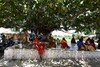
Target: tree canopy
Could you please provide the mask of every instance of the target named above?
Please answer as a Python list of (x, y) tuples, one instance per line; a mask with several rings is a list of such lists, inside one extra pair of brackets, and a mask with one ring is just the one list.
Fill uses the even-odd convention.
[(15, 29), (23, 28), (25, 30), (29, 30), (31, 29), (37, 32), (38, 31), (44, 33), (48, 33), (55, 29), (59, 29), (61, 24), (63, 25), (65, 30), (74, 29), (76, 29), (78, 31), (95, 30), (100, 30), (100, 0), (0, 0), (0, 26), (2, 27), (17, 28)]

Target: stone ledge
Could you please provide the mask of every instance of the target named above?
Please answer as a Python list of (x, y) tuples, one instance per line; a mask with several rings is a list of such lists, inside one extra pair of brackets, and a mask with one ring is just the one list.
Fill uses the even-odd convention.
[[(44, 54), (42, 58), (45, 59), (53, 58), (51, 59), (58, 58), (76, 58), (74, 59), (82, 58), (80, 59), (88, 58), (86, 59), (90, 58), (90, 59), (94, 58), (95, 60), (95, 58), (99, 59), (100, 57), (100, 52), (98, 51), (70, 51), (63, 49), (46, 49)], [(5, 50), (4, 53), (4, 59), (39, 59), (40, 57), (37, 50), (33, 49), (15, 49), (9, 48)]]

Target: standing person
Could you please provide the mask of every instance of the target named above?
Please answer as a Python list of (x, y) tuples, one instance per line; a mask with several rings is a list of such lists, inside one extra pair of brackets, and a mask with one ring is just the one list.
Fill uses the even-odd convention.
[(78, 40), (80, 41), (77, 41), (78, 50), (83, 50), (84, 48), (83, 37), (82, 37)]
[(33, 42), (33, 44), (35, 48), (38, 52), (40, 56), (41, 61), (42, 59), (43, 54), (44, 56), (45, 48), (45, 44), (38, 39), (38, 37), (36, 37)]
[(74, 35), (71, 40), (71, 44), (72, 48), (73, 49), (76, 43), (76, 39), (75, 41)]
[(65, 38), (64, 37), (61, 41), (61, 48), (66, 49), (64, 48), (69, 48), (69, 47)]

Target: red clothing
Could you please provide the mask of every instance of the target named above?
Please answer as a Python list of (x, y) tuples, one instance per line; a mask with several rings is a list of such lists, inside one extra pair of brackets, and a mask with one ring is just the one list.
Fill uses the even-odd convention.
[(61, 48), (68, 48), (68, 45), (66, 41), (62, 40), (61, 43)]
[(40, 42), (37, 38), (33, 41), (33, 45), (34, 44), (36, 50), (38, 51), (39, 55), (43, 55), (45, 51), (45, 44)]
[(42, 55), (44, 54), (45, 50), (45, 44), (41, 43), (40, 43), (37, 49), (39, 54)]
[(39, 42), (38, 38), (35, 38), (34, 42), (33, 40), (33, 44), (35, 47), (35, 49), (38, 48), (40, 41)]
[(94, 47), (95, 51), (96, 49), (96, 45), (93, 43), (90, 44)]

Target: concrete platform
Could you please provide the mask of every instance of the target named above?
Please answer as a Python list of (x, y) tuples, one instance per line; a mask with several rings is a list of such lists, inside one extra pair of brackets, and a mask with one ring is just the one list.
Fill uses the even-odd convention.
[[(60, 58), (70, 58), (81, 59), (79, 58), (84, 59), (90, 59), (95, 58), (93, 59), (97, 58), (95, 59), (100, 59), (100, 51), (71, 51), (63, 49), (46, 49), (44, 54), (42, 58), (45, 59), (53, 58), (51, 59)], [(39, 59), (40, 57), (37, 50), (33, 49), (17, 49), (9, 48), (5, 50), (4, 53), (4, 59)]]

